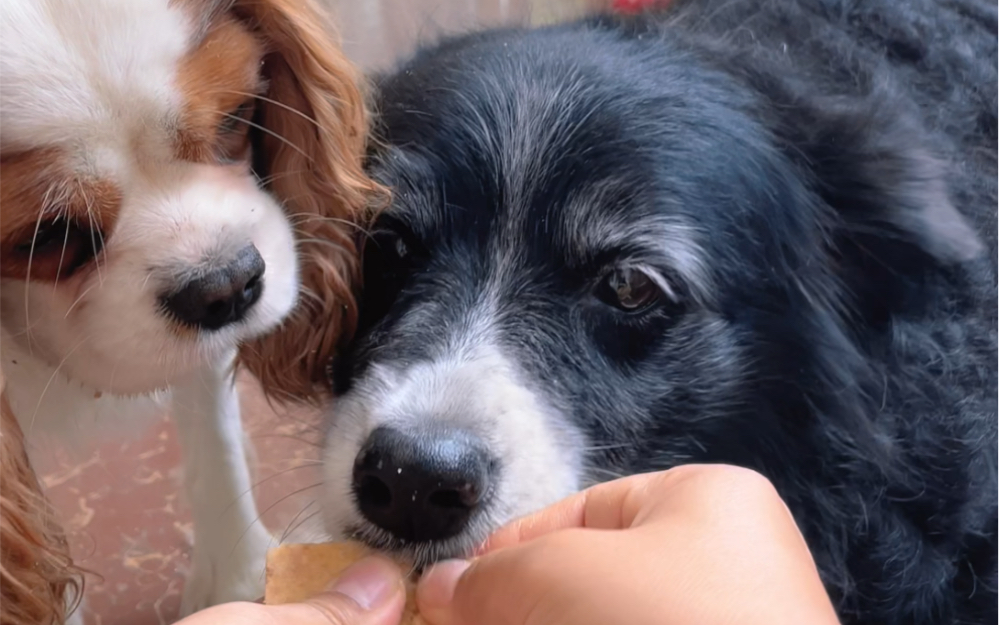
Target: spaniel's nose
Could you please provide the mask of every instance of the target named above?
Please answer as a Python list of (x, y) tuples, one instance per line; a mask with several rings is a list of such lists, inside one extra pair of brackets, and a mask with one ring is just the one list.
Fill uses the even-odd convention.
[(227, 264), (196, 277), (185, 284), (178, 290), (162, 298), (163, 306), (175, 319), (184, 324), (207, 330), (216, 330), (243, 319), (262, 294), (265, 263), (255, 246), (251, 244), (243, 249)]

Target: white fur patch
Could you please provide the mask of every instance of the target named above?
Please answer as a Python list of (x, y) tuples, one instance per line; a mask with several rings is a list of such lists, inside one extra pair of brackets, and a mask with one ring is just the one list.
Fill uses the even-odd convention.
[(351, 487), (354, 458), (372, 430), (381, 425), (403, 430), (432, 424), (459, 428), (480, 438), (499, 467), (492, 497), (460, 536), (433, 546), (418, 546), (436, 557), (465, 553), (503, 522), (544, 507), (576, 491), (581, 485), (581, 435), (557, 417), (557, 411), (524, 383), (525, 376), (491, 339), (487, 328), (482, 323), (465, 325), (469, 330), (453, 338), (448, 355), (432, 361), (408, 365), (374, 365), (346, 396), (336, 403), (326, 443), (324, 509), (327, 530), (335, 538), (343, 538), (346, 530), (356, 527), (373, 538), (384, 534), (365, 521), (355, 507)]
[(130, 138), (122, 130), (125, 126), (134, 131), (149, 121), (149, 113), (155, 109), (165, 113), (180, 102), (178, 93), (172, 89), (172, 77), (181, 56), (187, 51), (188, 27), (182, 13), (163, 0), (5, 0), (3, 12), (3, 31), (0, 40), (0, 100), (4, 105), (0, 133), (5, 149), (61, 144), (72, 138), (92, 146), (111, 145), (110, 167), (123, 164), (113, 162), (114, 144)]

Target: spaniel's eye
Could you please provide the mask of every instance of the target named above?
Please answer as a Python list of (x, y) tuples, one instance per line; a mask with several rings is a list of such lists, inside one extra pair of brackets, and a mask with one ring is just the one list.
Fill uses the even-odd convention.
[(595, 294), (602, 302), (625, 312), (638, 312), (643, 311), (659, 302), (665, 295), (656, 282), (641, 270), (627, 267), (617, 267), (608, 273), (597, 286)]
[(55, 219), (43, 222), (35, 229), (31, 229), (14, 248), (16, 256), (23, 263), (30, 264), (32, 278), (54, 280), (68, 277), (92, 260), (103, 248), (103, 234), (97, 230), (81, 227), (73, 220)]
[(255, 100), (251, 98), (243, 102), (240, 106), (226, 114), (219, 125), (216, 134), (216, 154), (221, 162), (235, 162), (242, 161), (248, 158), (250, 145), (249, 132), (252, 125), (251, 119), (255, 109)]
[(26, 255), (42, 255), (53, 249), (61, 247), (66, 238), (68, 225), (65, 220), (54, 220), (39, 224), (36, 230), (31, 231), (29, 237), (21, 241), (16, 247), (18, 253)]

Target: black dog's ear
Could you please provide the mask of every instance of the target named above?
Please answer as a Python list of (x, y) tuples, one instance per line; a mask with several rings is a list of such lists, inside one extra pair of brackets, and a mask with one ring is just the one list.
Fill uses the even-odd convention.
[(928, 134), (911, 111), (891, 100), (891, 93), (860, 97), (817, 98), (788, 90), (775, 110), (781, 111), (774, 127), (788, 157), (797, 162), (802, 173), (822, 200), (825, 238), (837, 278), (850, 298), (849, 309), (871, 326), (889, 322), (893, 312), (920, 305), (927, 300), (920, 294), (929, 277), (984, 254), (985, 247), (972, 227), (954, 205), (948, 193), (949, 164), (934, 157), (926, 145)]
[(878, 255), (879, 245), (913, 246), (936, 262), (949, 263), (970, 260), (983, 252), (984, 247), (973, 229), (952, 203), (947, 190), (947, 164), (933, 157), (923, 144), (927, 133), (902, 110), (892, 108), (890, 100), (870, 98), (813, 100), (799, 110), (795, 147), (803, 155), (818, 192), (839, 218), (840, 236), (855, 243), (863, 243), (867, 253)]

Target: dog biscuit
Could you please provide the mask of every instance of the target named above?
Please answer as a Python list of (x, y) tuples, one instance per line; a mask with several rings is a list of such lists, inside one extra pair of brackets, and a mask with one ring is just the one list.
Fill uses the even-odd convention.
[[(336, 543), (304, 544), (285, 544), (270, 550), (267, 556), (264, 604), (274, 605), (304, 601), (322, 592), (348, 567), (373, 551), (357, 542)], [(407, 599), (401, 625), (426, 625), (416, 612), (415, 599), (415, 586), (410, 579), (407, 583)]]

